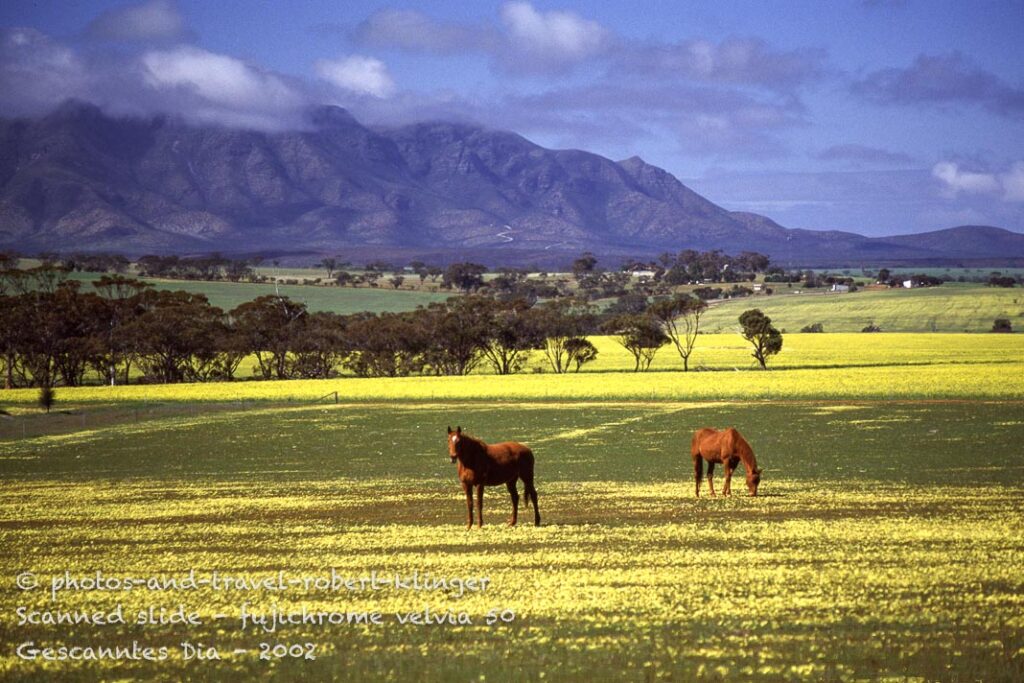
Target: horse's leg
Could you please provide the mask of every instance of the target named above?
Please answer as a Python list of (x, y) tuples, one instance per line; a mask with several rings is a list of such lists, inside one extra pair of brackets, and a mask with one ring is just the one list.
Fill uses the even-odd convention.
[(722, 493), (725, 497), (731, 495), (731, 478), (737, 462), (730, 459), (724, 462), (723, 465), (725, 469), (725, 479)]
[(483, 508), (484, 486), (483, 484), (477, 484), (477, 501), (478, 523), (478, 527), (482, 529), (483, 523)]
[(517, 522), (519, 495), (517, 488), (517, 481), (514, 479), (506, 484), (511, 497), (512, 503), (512, 515), (508, 526), (515, 526)]
[(534, 483), (533, 479), (532, 474), (523, 477), (527, 505), (532, 498), (532, 502), (535, 514), (535, 526), (540, 526), (541, 522), (541, 518), (539, 513), (537, 492)]
[(707, 478), (710, 492), (710, 496), (714, 497), (716, 495), (714, 490), (713, 481), (713, 475), (715, 463), (709, 460), (707, 468)]
[(467, 512), (467, 529), (471, 529), (473, 524), (473, 501), (472, 488), (470, 484), (463, 482), (462, 484), (466, 498)]
[(696, 497), (699, 497), (700, 488), (703, 476), (703, 460), (700, 455), (694, 455), (693, 459), (696, 487)]

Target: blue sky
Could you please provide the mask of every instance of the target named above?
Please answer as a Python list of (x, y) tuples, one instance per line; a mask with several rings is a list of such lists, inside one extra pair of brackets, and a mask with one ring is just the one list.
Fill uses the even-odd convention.
[(9, 2), (0, 8), (0, 113), (10, 116), (40, 113), (69, 96), (92, 101), (114, 113), (170, 112), (198, 122), (276, 129), (302, 126), (304, 109), (317, 102), (344, 105), (366, 124), (389, 126), (424, 119), (457, 119), (515, 131), (544, 146), (582, 148), (616, 159), (637, 155), (668, 170), (699, 192), (729, 209), (761, 212), (788, 227), (847, 230), (874, 235), (922, 231), (973, 223), (1024, 230), (1024, 1), (976, 2), (837, 0), (830, 2), (558, 2), (515, 0), (496, 2), (266, 2), (159, 0), (140, 2)]

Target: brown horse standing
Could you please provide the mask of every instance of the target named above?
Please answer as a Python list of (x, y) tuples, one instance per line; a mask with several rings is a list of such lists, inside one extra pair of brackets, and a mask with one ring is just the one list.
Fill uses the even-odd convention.
[(505, 442), (491, 445), (463, 433), (460, 426), (453, 432), (449, 425), (448, 430), (449, 454), (452, 462), (458, 462), (458, 476), (466, 496), (467, 510), (467, 529), (473, 526), (473, 487), (477, 489), (478, 526), (483, 526), (483, 503), (484, 487), (505, 484), (511, 496), (513, 511), (508, 525), (513, 526), (517, 523), (519, 496), (516, 480), (522, 479), (528, 504), (532, 500), (535, 516), (535, 525), (540, 526), (537, 492), (534, 486), (534, 456), (530, 448), (518, 442)]
[(696, 495), (699, 497), (703, 468), (703, 461), (707, 461), (707, 477), (711, 496), (715, 495), (712, 478), (715, 464), (722, 463), (725, 468), (725, 482), (722, 495), (731, 495), (731, 478), (734, 470), (741, 460), (744, 464), (748, 489), (751, 496), (756, 496), (762, 470), (758, 468), (752, 448), (736, 429), (730, 428), (720, 431), (709, 428), (701, 428), (694, 433), (691, 444), (691, 455), (693, 460), (696, 482)]

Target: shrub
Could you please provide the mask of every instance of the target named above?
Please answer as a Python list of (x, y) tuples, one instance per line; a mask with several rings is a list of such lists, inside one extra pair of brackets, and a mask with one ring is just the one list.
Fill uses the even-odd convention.
[(815, 323), (808, 325), (804, 326), (800, 331), (802, 333), (824, 333), (823, 323)]
[(44, 409), (49, 413), (56, 400), (55, 392), (53, 388), (47, 384), (44, 384), (40, 389), (38, 399), (39, 406)]
[(881, 327), (877, 326), (874, 322), (870, 322), (866, 327), (862, 328), (861, 332), (867, 333), (880, 332), (882, 331)]
[(1012, 333), (1012, 326), (1010, 320), (1006, 318), (997, 318), (994, 322), (991, 332), (998, 333)]

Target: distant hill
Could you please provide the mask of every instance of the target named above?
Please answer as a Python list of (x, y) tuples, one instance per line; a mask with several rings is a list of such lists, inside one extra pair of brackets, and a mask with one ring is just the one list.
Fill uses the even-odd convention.
[(361, 124), (342, 108), (326, 107), (310, 112), (307, 129), (274, 133), (195, 126), (167, 118), (123, 119), (109, 117), (93, 106), (71, 102), (43, 118), (0, 120), (0, 247), (27, 251), (115, 251), (125, 253), (342, 253), (354, 256), (432, 257), (439, 262), (472, 257), (489, 263), (548, 262), (587, 250), (606, 257), (645, 256), (688, 248), (761, 251), (780, 261), (861, 260), (871, 261), (1024, 258), (1024, 236), (997, 228), (969, 226), (922, 234), (872, 239), (849, 233), (786, 229), (762, 215), (728, 211), (697, 194), (668, 173), (635, 157), (618, 162), (578, 150), (547, 150), (513, 133), (451, 123), (423, 123), (392, 129), (372, 129)]

